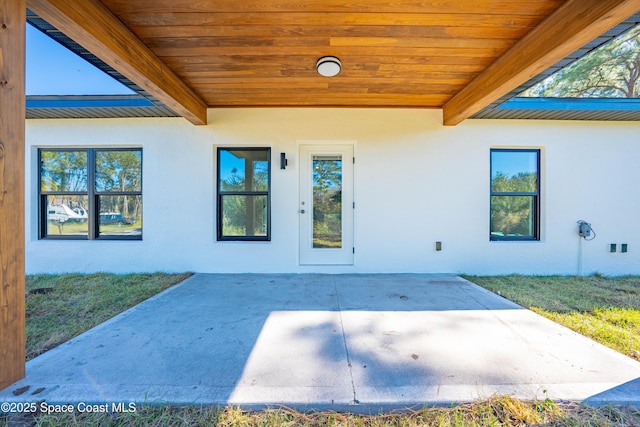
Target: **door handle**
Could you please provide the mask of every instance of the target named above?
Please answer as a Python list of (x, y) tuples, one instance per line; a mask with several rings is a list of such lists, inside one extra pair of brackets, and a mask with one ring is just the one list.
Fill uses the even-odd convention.
[(301, 214), (304, 214), (305, 212), (304, 208), (303, 210), (302, 208), (300, 211)]

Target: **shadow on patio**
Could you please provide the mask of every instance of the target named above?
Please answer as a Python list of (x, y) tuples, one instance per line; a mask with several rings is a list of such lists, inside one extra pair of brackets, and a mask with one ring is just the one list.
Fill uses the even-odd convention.
[[(268, 275), (200, 274), (27, 363), (27, 378), (0, 392), (0, 401), (46, 401), (50, 403), (96, 402), (128, 402), (239, 405), (253, 408), (282, 405), (302, 409), (369, 410), (466, 401), (504, 393), (525, 399), (542, 398), (582, 400), (640, 377), (640, 364), (559, 326), (456, 276), (379, 274), (373, 275)], [(637, 388), (615, 396), (619, 403), (637, 399)], [(16, 397), (12, 391), (27, 385), (29, 389)]]

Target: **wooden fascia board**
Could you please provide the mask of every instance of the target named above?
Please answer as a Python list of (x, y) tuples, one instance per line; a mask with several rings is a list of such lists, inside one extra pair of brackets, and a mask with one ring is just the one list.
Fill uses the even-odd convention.
[(640, 10), (640, 0), (569, 0), (518, 42), (443, 106), (443, 117), (444, 125), (456, 125), (570, 54)]
[(207, 107), (204, 101), (163, 63), (116, 17), (97, 0), (27, 0), (27, 7), (110, 66), (152, 95), (180, 115), (195, 124), (201, 125), (207, 123)]

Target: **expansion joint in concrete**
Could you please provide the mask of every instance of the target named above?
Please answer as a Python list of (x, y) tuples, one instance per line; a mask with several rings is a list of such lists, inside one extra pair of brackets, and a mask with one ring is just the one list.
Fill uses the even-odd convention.
[(350, 357), (347, 343), (346, 336), (342, 314), (342, 310), (336, 281), (335, 282), (335, 278), (333, 281), (338, 311), (340, 322), (340, 327), (341, 329), (348, 367), (352, 389), (353, 395), (353, 404), (358, 404), (359, 402), (357, 398), (354, 380), (353, 376), (352, 365)]

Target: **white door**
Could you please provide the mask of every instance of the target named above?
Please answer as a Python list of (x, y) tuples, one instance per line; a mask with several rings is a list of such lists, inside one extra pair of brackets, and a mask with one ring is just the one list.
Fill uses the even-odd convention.
[(354, 257), (353, 236), (354, 210), (353, 181), (353, 145), (301, 145), (300, 150), (300, 197), (299, 201), (300, 235), (300, 265), (348, 265), (353, 264)]

